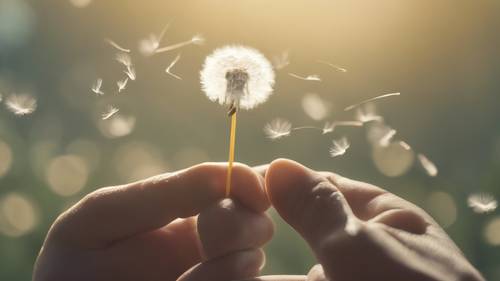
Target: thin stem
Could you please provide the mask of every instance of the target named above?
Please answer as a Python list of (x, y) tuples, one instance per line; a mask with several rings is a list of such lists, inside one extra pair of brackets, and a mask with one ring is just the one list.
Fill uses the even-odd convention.
[(311, 126), (300, 126), (302, 127), (297, 127), (290, 129), (294, 131), (299, 130), (309, 129), (313, 130), (317, 130), (322, 131), (322, 129), (317, 127)]
[(236, 137), (237, 115), (236, 111), (231, 117), (230, 141), (229, 148), (229, 153), (228, 168), (226, 182), (226, 192), (224, 196), (229, 197), (231, 190), (232, 166), (233, 168), (234, 159), (235, 143)]

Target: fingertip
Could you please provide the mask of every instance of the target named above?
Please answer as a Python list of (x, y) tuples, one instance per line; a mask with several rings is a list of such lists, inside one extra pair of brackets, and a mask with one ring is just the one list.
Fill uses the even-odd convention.
[(262, 176), (258, 174), (255, 170), (247, 165), (240, 163), (235, 163), (233, 167), (233, 174), (231, 196), (244, 204), (248, 207), (257, 212), (264, 212), (271, 206), (265, 191), (265, 182)]
[(317, 177), (313, 171), (297, 162), (287, 159), (277, 159), (272, 162), (267, 170), (266, 179), (266, 190), (271, 201), (274, 205), (280, 201), (291, 192), (295, 191), (299, 188), (310, 185), (313, 180)]

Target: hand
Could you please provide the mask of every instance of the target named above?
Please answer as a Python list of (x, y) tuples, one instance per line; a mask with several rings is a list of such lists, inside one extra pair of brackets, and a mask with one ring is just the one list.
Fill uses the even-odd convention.
[(232, 199), (222, 199), (224, 195), (227, 165), (203, 164), (188, 169), (121, 186), (104, 188), (90, 194), (58, 218), (49, 231), (35, 266), (33, 281), (70, 280), (74, 281), (127, 280), (167, 281), (228, 280), (249, 278), (258, 275), (264, 260), (260, 247), (271, 238), (273, 231), (272, 221), (263, 212), (270, 206), (263, 188), (263, 178), (248, 167), (240, 164), (234, 166)]
[(283, 218), (288, 223), (306, 240), (320, 263), (310, 271), (307, 277), (269, 276), (251, 280), (281, 281), (296, 280), (318, 281), (375, 280), (403, 280), (407, 281), (444, 280), (484, 280), (478, 272), (466, 259), (458, 248), (432, 218), (420, 208), (380, 188), (364, 183), (351, 180), (332, 173), (313, 171), (295, 162), (287, 160), (277, 160), (269, 166), (266, 175), (266, 188), (272, 204)]

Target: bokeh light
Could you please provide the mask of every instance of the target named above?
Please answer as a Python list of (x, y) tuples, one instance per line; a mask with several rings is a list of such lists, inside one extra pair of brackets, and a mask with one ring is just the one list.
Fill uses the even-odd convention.
[(163, 159), (161, 150), (148, 143), (136, 141), (132, 141), (121, 145), (117, 148), (113, 157), (113, 165), (117, 174), (122, 181), (130, 182), (164, 173), (168, 171), (168, 166)]
[(51, 190), (61, 196), (71, 196), (81, 191), (86, 185), (89, 175), (89, 167), (82, 157), (75, 155), (68, 154), (68, 155), (57, 156), (50, 161), (46, 173), (47, 181)]
[(430, 193), (426, 200), (426, 209), (434, 218), (440, 225), (446, 228), (454, 224), (457, 219), (457, 214), (458, 212), (456, 203), (452, 196), (448, 193), (440, 191), (436, 191), (431, 193)]
[(394, 142), (385, 147), (378, 145), (373, 145), (372, 158), (374, 163), (376, 167), (380, 172), (386, 176), (391, 177), (396, 177), (404, 175), (413, 165), (415, 158), (415, 153), (411, 150), (409, 150), (402, 145), (398, 142)]
[(0, 178), (4, 176), (9, 170), (12, 164), (13, 159), (13, 155), (12, 151), (10, 147), (7, 143), (0, 139)]
[(5, 235), (15, 237), (24, 235), (29, 233), (36, 227), (38, 220), (37, 209), (32, 201), (23, 195), (16, 193), (10, 193), (0, 199), (0, 232)]
[(500, 246), (500, 216), (496, 216), (489, 220), (489, 222), (485, 225), (484, 230), (484, 237), (487, 243), (494, 246)]

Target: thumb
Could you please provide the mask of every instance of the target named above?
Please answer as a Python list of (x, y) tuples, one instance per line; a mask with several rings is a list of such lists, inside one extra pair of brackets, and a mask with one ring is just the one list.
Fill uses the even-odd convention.
[(317, 255), (323, 242), (328, 239), (334, 234), (350, 233), (355, 232), (359, 223), (353, 214), (343, 195), (338, 189), (329, 179), (318, 173), (296, 162), (289, 160), (280, 159), (272, 162), (267, 171), (266, 178), (266, 185), (268, 194), (272, 204), (283, 219), (289, 224), (306, 240), (313, 250)]

